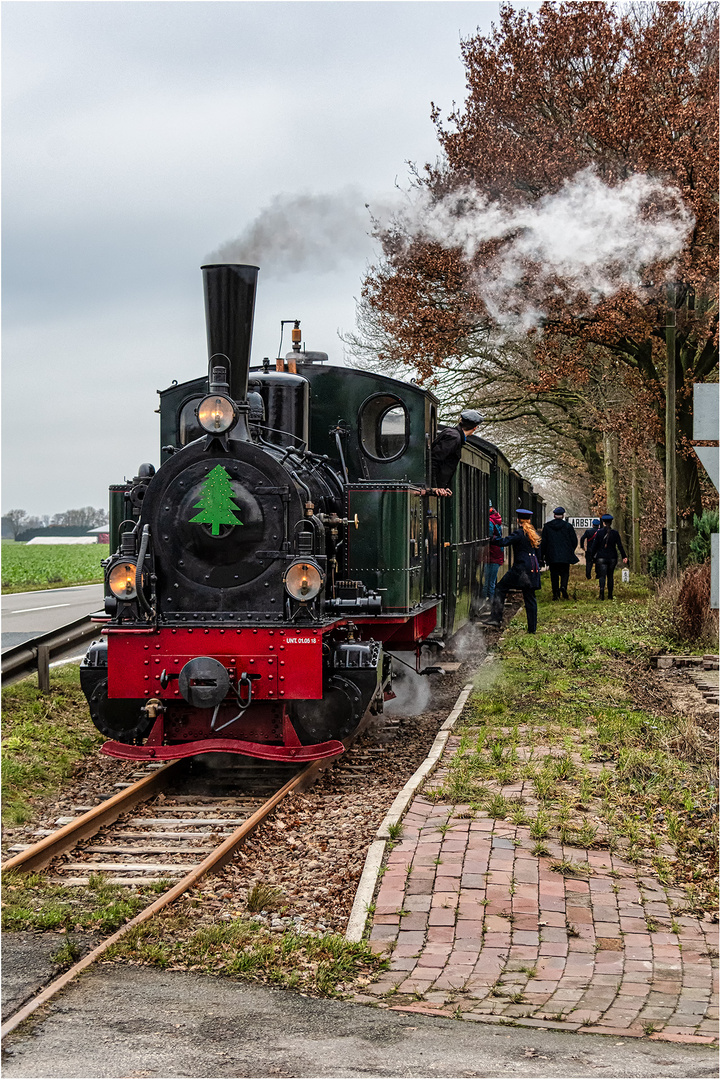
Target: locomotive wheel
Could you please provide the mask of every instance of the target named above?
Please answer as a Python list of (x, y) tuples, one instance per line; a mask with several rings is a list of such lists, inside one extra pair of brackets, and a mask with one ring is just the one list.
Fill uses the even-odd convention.
[(307, 745), (332, 739), (343, 739), (353, 732), (358, 726), (365, 712), (361, 692), (355, 684), (340, 676), (333, 675), (324, 690), (324, 697), (320, 700), (306, 701), (294, 703), (292, 711), (293, 724), (303, 745)]
[(108, 679), (98, 681), (89, 698), (90, 713), (94, 724), (102, 734), (111, 739), (128, 744), (140, 743), (150, 732), (153, 722), (141, 709), (145, 702), (141, 699), (108, 699)]

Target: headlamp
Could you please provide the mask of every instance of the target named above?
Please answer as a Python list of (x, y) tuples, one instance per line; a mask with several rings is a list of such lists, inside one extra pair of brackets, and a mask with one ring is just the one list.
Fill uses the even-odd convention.
[(129, 600), (135, 598), (137, 594), (135, 585), (137, 568), (136, 563), (131, 561), (122, 561), (115, 564), (109, 571), (107, 580), (111, 592), (119, 599)]
[(204, 430), (213, 434), (221, 434), (227, 431), (235, 424), (237, 417), (235, 406), (231, 400), (220, 394), (210, 394), (201, 401), (196, 410), (199, 423)]
[(305, 560), (298, 560), (290, 565), (284, 576), (284, 585), (286, 590), (293, 599), (300, 601), (306, 601), (311, 600), (319, 594), (323, 584), (323, 575), (317, 565), (313, 562)]

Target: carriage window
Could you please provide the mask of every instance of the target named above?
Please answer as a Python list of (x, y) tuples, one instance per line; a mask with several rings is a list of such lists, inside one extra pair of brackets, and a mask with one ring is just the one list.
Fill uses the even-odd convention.
[(179, 419), (179, 437), (180, 445), (184, 446), (193, 441), (201, 437), (205, 434), (199, 423), (195, 414), (195, 410), (203, 398), (197, 397), (186, 402), (181, 409)]
[(359, 418), (360, 442), (366, 455), (378, 460), (392, 460), (403, 454), (407, 448), (409, 439), (409, 417), (405, 407), (396, 396), (380, 394), (367, 399), (361, 407)]

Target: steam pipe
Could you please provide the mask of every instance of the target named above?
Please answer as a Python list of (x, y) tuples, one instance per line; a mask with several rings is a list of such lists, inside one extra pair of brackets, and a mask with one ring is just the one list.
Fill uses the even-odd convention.
[(219, 353), (229, 359), (230, 372), (229, 377), (230, 397), (238, 403), (245, 403), (247, 399), (254, 308), (258, 271), (258, 267), (238, 264), (211, 264), (200, 267), (203, 274), (208, 350), (209, 358)]

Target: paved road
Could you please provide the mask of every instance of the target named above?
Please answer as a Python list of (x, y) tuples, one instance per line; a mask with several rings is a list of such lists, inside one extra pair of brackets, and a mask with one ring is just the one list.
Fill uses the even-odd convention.
[[(618, 1038), (436, 1018), (335, 1001), (320, 1000), (244, 981), (140, 968), (94, 967), (26, 1025), (6, 1037), (3, 1044), (3, 1073), (6, 1078), (105, 1077), (294, 1077), (512, 1077), (697, 1078), (718, 1076), (718, 1054), (714, 1047), (652, 1042), (643, 1038)], [(3, 970), (16, 958), (7, 959), (3, 942)]]
[(58, 589), (6, 594), (2, 596), (2, 651), (21, 643), (39, 634), (53, 630), (102, 608), (103, 600), (103, 584), (91, 584)]

